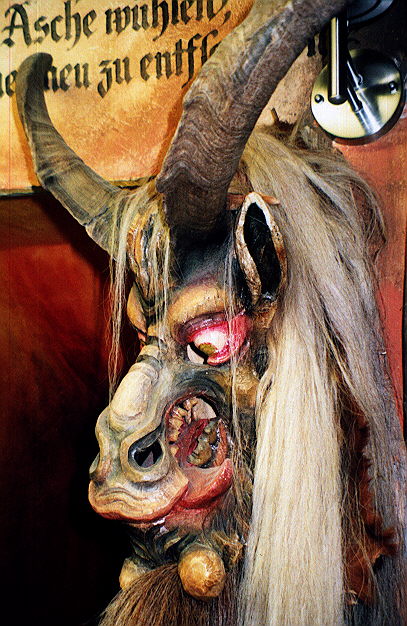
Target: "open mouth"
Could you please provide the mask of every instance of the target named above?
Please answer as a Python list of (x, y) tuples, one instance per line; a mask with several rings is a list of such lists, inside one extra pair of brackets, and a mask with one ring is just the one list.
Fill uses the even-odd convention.
[(166, 412), (166, 435), (171, 451), (182, 471), (188, 478), (188, 487), (182, 498), (177, 503), (172, 514), (187, 509), (200, 509), (203, 515), (213, 509), (222, 495), (226, 492), (232, 482), (232, 464), (228, 456), (228, 441), (227, 430), (223, 421), (217, 414), (212, 406), (203, 398), (199, 396), (193, 396), (177, 402)]

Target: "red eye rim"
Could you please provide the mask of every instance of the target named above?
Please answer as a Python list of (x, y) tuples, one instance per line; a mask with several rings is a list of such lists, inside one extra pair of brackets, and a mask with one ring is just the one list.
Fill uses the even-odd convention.
[(214, 317), (191, 321), (183, 330), (182, 334), (184, 338), (182, 343), (191, 345), (199, 350), (199, 346), (195, 342), (197, 337), (201, 337), (200, 344), (205, 343), (201, 340), (207, 330), (209, 332), (219, 332), (224, 335), (225, 339), (223, 346), (210, 355), (206, 356), (205, 362), (210, 365), (220, 365), (227, 362), (241, 350), (244, 345), (247, 345), (247, 340), (251, 327), (251, 321), (244, 311), (235, 316), (231, 320), (227, 320), (224, 314), (218, 314)]

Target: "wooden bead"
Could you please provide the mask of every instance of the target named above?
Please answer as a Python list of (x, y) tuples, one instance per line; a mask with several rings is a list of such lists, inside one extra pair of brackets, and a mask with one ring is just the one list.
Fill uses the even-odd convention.
[(184, 590), (190, 595), (201, 600), (210, 599), (219, 596), (224, 586), (226, 578), (226, 574), (223, 562), (218, 553), (209, 548), (201, 546), (189, 549), (182, 555), (178, 565), (178, 571)]

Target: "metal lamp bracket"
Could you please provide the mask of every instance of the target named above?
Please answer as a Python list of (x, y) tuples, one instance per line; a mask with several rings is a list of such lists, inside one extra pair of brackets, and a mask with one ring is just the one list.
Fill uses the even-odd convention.
[[(330, 50), (329, 61), (317, 78), (312, 93), (311, 108), (316, 121), (326, 132), (337, 139), (351, 143), (362, 143), (374, 140), (388, 131), (397, 121), (402, 111), (405, 99), (405, 94), (402, 77), (394, 60), (382, 52), (362, 49), (348, 51), (348, 24), (357, 23), (375, 16), (389, 7), (389, 0), (369, 6), (368, 0), (356, 0), (345, 13), (331, 20), (330, 27)], [(381, 3), (381, 12), (377, 9)]]

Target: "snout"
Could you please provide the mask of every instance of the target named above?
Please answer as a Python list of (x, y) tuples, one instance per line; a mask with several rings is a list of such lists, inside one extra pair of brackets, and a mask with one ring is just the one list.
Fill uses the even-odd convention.
[(110, 405), (99, 417), (96, 429), (100, 452), (92, 466), (89, 494), (91, 506), (104, 517), (124, 519), (135, 524), (155, 523), (165, 517), (165, 523), (168, 528), (181, 524), (199, 528), (218, 506), (231, 484), (233, 472), (229, 451), (229, 437), (225, 420), (226, 404), (222, 385), (211, 377), (209, 370), (169, 361), (164, 363), (159, 359), (158, 348), (147, 346), (121, 383)]
[(110, 405), (99, 417), (96, 428), (96, 434), (99, 444), (100, 452), (90, 469), (89, 499), (94, 509), (103, 516), (111, 518), (122, 518), (136, 522), (145, 522), (160, 518), (167, 513), (182, 496), (187, 488), (188, 480), (177, 464), (166, 440), (162, 412), (156, 404), (160, 394), (158, 390), (161, 371), (158, 356), (158, 348), (149, 345), (141, 354), (141, 358), (129, 371), (121, 383)]

